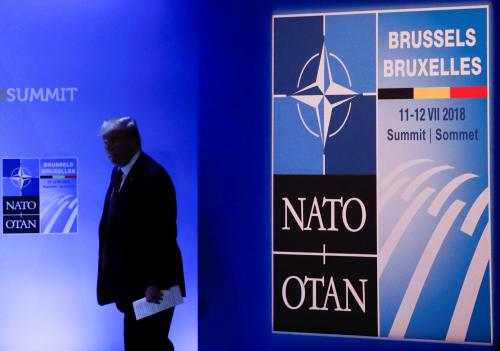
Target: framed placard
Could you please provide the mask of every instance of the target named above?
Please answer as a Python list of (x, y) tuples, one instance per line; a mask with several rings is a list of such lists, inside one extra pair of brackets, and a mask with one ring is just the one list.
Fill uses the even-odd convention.
[(455, 7), (283, 15), (273, 16), (273, 245), (273, 331), (467, 343), (492, 344), (491, 270), (489, 95), (489, 6)]

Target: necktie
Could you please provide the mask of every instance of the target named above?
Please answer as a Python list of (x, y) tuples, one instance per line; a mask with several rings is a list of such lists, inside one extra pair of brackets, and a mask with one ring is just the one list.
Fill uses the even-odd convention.
[(118, 195), (123, 177), (123, 173), (121, 169), (119, 168), (118, 168), (113, 178), (112, 185), (112, 191), (110, 196), (108, 209), (107, 220), (107, 226), (109, 229), (109, 227), (114, 210), (118, 196)]
[(112, 196), (118, 193), (118, 192), (120, 188), (123, 176), (123, 173), (121, 169), (119, 168), (118, 168), (115, 174), (113, 181), (113, 191)]
[[(113, 176), (112, 183), (112, 189), (109, 201), (107, 212), (106, 221), (106, 231), (108, 231), (110, 226), (113, 214), (121, 184), (123, 177), (123, 173), (119, 167)], [(108, 232), (104, 241), (103, 242), (102, 270), (105, 271), (107, 264), (107, 243), (109, 232)]]

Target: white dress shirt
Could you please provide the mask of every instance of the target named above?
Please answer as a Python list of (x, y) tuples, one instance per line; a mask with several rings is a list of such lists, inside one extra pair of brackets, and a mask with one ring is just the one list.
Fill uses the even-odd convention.
[(139, 157), (141, 152), (141, 150), (140, 150), (136, 152), (129, 162), (129, 163), (124, 166), (118, 168), (122, 171), (123, 174), (122, 179), (120, 186), (120, 191), (131, 169)]

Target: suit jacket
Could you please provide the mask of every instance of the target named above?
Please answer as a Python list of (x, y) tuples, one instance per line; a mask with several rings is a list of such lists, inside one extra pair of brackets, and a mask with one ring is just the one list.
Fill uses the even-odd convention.
[[(99, 263), (97, 287), (98, 304), (103, 305), (115, 302), (120, 310), (130, 308), (132, 301), (144, 297), (146, 288), (150, 285), (155, 285), (161, 289), (166, 289), (178, 284), (185, 297), (185, 287), (181, 254), (176, 239), (177, 235), (176, 222), (176, 202), (174, 186), (168, 174), (163, 167), (147, 155), (142, 152), (131, 169), (118, 194), (109, 223), (107, 219), (110, 196), (112, 191), (112, 184), (109, 186), (99, 227)], [(112, 178), (117, 170), (115, 166)]]

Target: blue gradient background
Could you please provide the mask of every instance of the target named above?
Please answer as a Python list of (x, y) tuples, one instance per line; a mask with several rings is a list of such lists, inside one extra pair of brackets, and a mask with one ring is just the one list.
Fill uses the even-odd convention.
[(105, 155), (98, 132), (103, 119), (115, 116), (131, 115), (137, 119), (141, 130), (144, 150), (159, 161), (170, 173), (177, 190), (179, 243), (183, 253), (188, 293), (186, 303), (176, 309), (170, 335), (179, 350), (197, 350), (197, 87), (197, 36), (191, 2), (153, 0), (147, 2), (135, 0), (66, 1), (58, 0), (0, 2), (1, 33), (0, 40), (0, 88), (78, 87), (75, 101), (63, 103), (51, 102), (12, 103), (0, 102), (0, 158), (79, 157), (79, 202), (78, 235), (0, 235), (0, 351), (108, 351), (123, 350), (122, 316), (113, 305), (102, 307), (97, 305), (95, 290), (97, 272), (98, 246), (97, 227), (112, 166)]
[[(215, 0), (203, 5), (202, 25), (204, 29), (200, 38), (203, 63), (200, 67), (200, 219), (199, 283), (200, 287), (199, 344), (201, 351), (222, 350), (280, 350), (295, 351), (310, 350), (321, 351), (368, 350), (383, 351), (406, 350), (431, 351), (469, 350), (473, 351), (494, 350), (496, 346), (485, 346), (354, 338), (272, 333), (271, 222), (272, 79), (272, 14), (278, 14), (388, 8), (388, 1), (347, 1), (313, 0), (307, 1), (277, 0), (246, 2)], [(389, 3), (392, 8), (445, 5), (466, 5), (462, 2), (442, 1), (399, 1)], [(500, 279), (497, 252), (500, 242), (495, 237), (497, 221), (493, 221), (493, 286), (494, 292)], [(497, 8), (492, 4), (492, 44), (499, 25), (495, 21)], [(496, 151), (495, 109), (492, 113), (493, 153)], [(494, 335), (500, 335), (498, 318), (494, 322)], [(494, 316), (498, 315), (497, 293), (494, 297)], [(229, 302), (221, 302), (220, 293), (229, 298)], [(493, 159), (492, 171), (497, 174), (497, 164)], [(493, 202), (493, 217), (497, 216), (497, 208)], [(493, 180), (493, 199), (496, 193)], [(489, 73), (494, 77), (493, 68)]]

